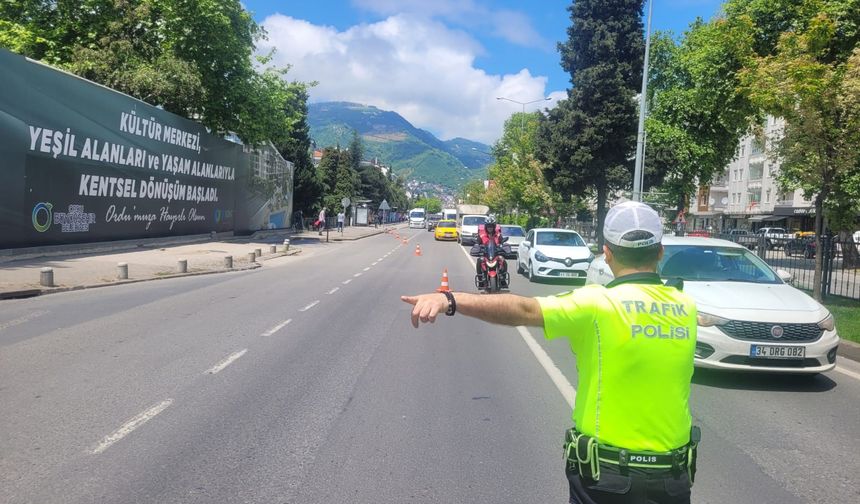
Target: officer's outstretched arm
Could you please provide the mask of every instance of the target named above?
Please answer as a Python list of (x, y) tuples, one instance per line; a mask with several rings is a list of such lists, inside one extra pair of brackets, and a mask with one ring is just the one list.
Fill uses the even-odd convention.
[[(544, 322), (539, 303), (536, 299), (509, 294), (487, 295), (480, 295), (465, 293), (453, 293), (456, 304), (456, 313), (477, 318), (487, 322), (512, 326), (533, 326), (542, 327)], [(401, 296), (403, 301), (414, 306), (411, 316), (413, 326), (417, 328), (420, 322), (434, 322), (440, 314), (444, 315), (448, 309), (449, 303), (447, 297), (441, 293), (433, 293), (414, 296)]]

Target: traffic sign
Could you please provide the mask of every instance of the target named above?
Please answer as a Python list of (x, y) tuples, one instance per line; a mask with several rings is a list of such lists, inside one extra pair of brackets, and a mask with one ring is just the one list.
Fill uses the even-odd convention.
[(386, 211), (391, 209), (387, 201), (388, 200), (383, 200), (379, 206), (379, 209), (382, 210)]
[(348, 197), (344, 197), (341, 201), (343, 207), (345, 208), (349, 206), (351, 202), (351, 201)]

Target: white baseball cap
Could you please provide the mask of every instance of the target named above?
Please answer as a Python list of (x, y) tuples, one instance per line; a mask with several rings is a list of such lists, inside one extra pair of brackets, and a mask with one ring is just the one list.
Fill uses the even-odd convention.
[[(663, 233), (662, 222), (657, 212), (649, 206), (643, 203), (632, 201), (627, 201), (611, 208), (605, 218), (603, 235), (606, 241), (616, 246), (627, 248), (640, 248), (656, 244), (661, 242)], [(651, 236), (636, 240), (626, 240), (623, 236), (635, 231), (640, 231), (650, 234)]]

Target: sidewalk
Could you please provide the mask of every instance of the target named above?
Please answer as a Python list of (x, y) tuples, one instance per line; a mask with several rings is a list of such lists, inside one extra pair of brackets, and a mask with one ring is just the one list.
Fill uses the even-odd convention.
[[(253, 236), (184, 244), (160, 245), (153, 243), (115, 252), (73, 253), (48, 257), (28, 257), (17, 260), (13, 258), (0, 264), (0, 299), (12, 297), (23, 297), (54, 292), (184, 276), (252, 269), (260, 267), (262, 262), (274, 258), (295, 255), (301, 252), (300, 243), (311, 241), (325, 241), (326, 234), (319, 236), (316, 232), (292, 233), (282, 230), (256, 232)], [(333, 230), (329, 230), (329, 242), (350, 241), (384, 233), (386, 228), (355, 227), (345, 229), (343, 234)], [(40, 286), (40, 270), (47, 267), (53, 269), (54, 287)], [(118, 280), (118, 263), (126, 263), (128, 267), (128, 280)], [(187, 273), (180, 273), (178, 262), (182, 259), (187, 260)], [(232, 269), (228, 269), (225, 264), (225, 256), (232, 256)], [(252, 262), (248, 256), (256, 250), (260, 249), (260, 255)], [(289, 251), (285, 251), (284, 238), (291, 241)], [(270, 251), (272, 246), (276, 247), (275, 252)]]

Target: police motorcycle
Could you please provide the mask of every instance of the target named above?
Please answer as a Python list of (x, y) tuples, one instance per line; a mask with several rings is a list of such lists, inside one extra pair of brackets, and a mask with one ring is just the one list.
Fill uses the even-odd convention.
[(510, 246), (506, 244), (508, 237), (501, 237), (501, 246), (496, 245), (494, 240), (489, 240), (488, 245), (475, 244), (470, 251), (471, 256), (480, 258), (479, 265), (480, 271), (475, 277), (475, 282), (476, 286), (479, 290), (483, 289), (487, 294), (496, 293), (503, 289), (509, 289), (510, 285), (510, 276), (507, 270), (505, 257), (512, 254)]

